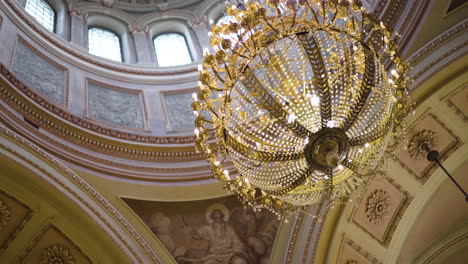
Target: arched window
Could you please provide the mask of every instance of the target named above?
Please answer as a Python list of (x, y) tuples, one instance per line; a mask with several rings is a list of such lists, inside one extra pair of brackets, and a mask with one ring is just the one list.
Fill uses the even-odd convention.
[(88, 30), (88, 49), (91, 54), (112, 60), (122, 62), (122, 56), (121, 51), (120, 40), (118, 36), (112, 32), (108, 30), (101, 28), (94, 27)]
[(153, 41), (158, 63), (158, 65), (162, 67), (182, 65), (191, 63), (192, 59), (189, 51), (185, 37), (183, 35), (176, 33), (168, 33), (157, 36)]
[(26, 3), (25, 10), (33, 17), (43, 26), (48, 30), (52, 32), (54, 32), (55, 12), (51, 6), (44, 0), (27, 0)]

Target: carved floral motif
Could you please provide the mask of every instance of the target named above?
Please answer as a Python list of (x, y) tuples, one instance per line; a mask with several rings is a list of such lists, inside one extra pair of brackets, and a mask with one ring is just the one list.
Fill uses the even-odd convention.
[(63, 246), (59, 245), (54, 245), (44, 249), (41, 254), (41, 264), (73, 264), (75, 263), (72, 255), (69, 249)]
[(380, 224), (387, 215), (389, 211), (389, 207), (391, 202), (389, 194), (383, 190), (376, 190), (370, 194), (367, 200), (366, 209), (366, 214), (369, 221), (374, 224)]
[(412, 137), (408, 145), (408, 151), (410, 155), (411, 158), (419, 160), (425, 157), (426, 153), (430, 150), (434, 150), (436, 147), (438, 143), (438, 141), (436, 133), (430, 130), (424, 129)]
[(4, 201), (0, 200), (0, 231), (3, 227), (3, 226), (7, 225), (10, 219), (10, 210), (7, 205)]

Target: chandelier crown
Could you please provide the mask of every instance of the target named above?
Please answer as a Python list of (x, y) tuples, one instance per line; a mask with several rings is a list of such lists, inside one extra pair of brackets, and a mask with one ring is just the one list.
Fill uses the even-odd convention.
[[(232, 17), (230, 24), (214, 25), (210, 31), (212, 52), (205, 51), (203, 63), (200, 67), (200, 92), (194, 96), (192, 107), (196, 116), (197, 149), (204, 152), (215, 177), (221, 181), (245, 203), (258, 208), (267, 208), (277, 213), (294, 210), (298, 206), (342, 200), (367, 179), (379, 164), (385, 154), (394, 149), (401, 134), (404, 119), (411, 110), (413, 104), (407, 88), (409, 83), (408, 66), (400, 57), (396, 43), (398, 35), (363, 8), (360, 0), (308, 1), (251, 0), (241, 9), (233, 5), (227, 5), (227, 14)], [(394, 65), (389, 78), (384, 65)], [(229, 177), (229, 169), (240, 174), (234, 178)], [(210, 134), (217, 139), (210, 141)]]

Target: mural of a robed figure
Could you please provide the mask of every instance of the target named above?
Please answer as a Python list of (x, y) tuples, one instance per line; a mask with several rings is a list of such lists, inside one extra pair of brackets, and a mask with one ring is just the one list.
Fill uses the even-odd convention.
[(149, 227), (172, 255), (178, 264), (262, 264), (269, 263), (271, 252), (277, 231), (279, 222), (274, 215), (266, 211), (255, 212), (250, 208), (244, 208), (235, 197), (223, 198), (199, 201), (181, 202), (160, 202), (123, 199)]

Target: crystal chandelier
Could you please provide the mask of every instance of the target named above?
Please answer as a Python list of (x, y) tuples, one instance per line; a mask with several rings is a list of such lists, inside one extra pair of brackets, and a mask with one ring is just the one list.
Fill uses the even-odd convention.
[[(365, 181), (381, 162), (384, 155), (394, 149), (402, 135), (403, 121), (414, 105), (408, 93), (408, 66), (400, 57), (395, 43), (398, 35), (362, 7), (360, 0), (287, 0), (250, 0), (240, 8), (228, 4), (226, 12), (232, 18), (230, 24), (213, 25), (210, 34), (213, 53), (205, 51), (203, 63), (200, 67), (199, 93), (194, 95), (192, 107), (196, 116), (196, 148), (205, 154), (215, 178), (225, 183), (228, 190), (236, 194), (242, 202), (257, 208), (266, 208), (278, 214), (294, 210), (300, 206), (316, 203), (345, 201), (349, 194)], [(239, 175), (231, 178), (228, 170), (233, 164)], [(389, 77), (385, 65), (392, 67)]]

